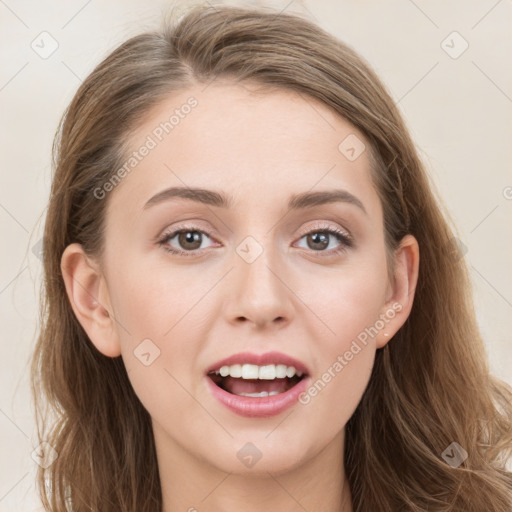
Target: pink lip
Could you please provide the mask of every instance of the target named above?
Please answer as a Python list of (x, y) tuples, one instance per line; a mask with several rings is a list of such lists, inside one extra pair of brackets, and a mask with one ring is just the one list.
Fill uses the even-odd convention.
[(308, 368), (301, 362), (287, 355), (277, 352), (268, 352), (263, 354), (243, 353), (239, 353), (219, 361), (210, 366), (206, 371), (206, 374), (219, 369), (222, 366), (230, 366), (236, 364), (252, 364), (260, 366), (272, 364), (282, 364), (295, 367), (299, 371), (305, 374), (309, 373)]
[(303, 363), (287, 355), (276, 352), (269, 352), (264, 354), (240, 353), (224, 359), (209, 367), (206, 374), (216, 370), (225, 365), (244, 364), (254, 364), (260, 366), (271, 364), (283, 364), (294, 367), (305, 375), (302, 380), (286, 392), (271, 396), (259, 398), (234, 395), (224, 390), (218, 386), (206, 375), (207, 384), (214, 397), (227, 408), (239, 415), (247, 417), (258, 417), (262, 418), (278, 415), (296, 403), (299, 397), (307, 388), (311, 379), (307, 375), (309, 370)]
[(216, 399), (232, 411), (242, 416), (249, 417), (271, 417), (279, 414), (290, 407), (298, 401), (300, 394), (304, 392), (309, 385), (310, 378), (307, 376), (286, 392), (271, 396), (259, 398), (234, 395), (217, 386), (209, 377), (205, 377), (210, 390)]

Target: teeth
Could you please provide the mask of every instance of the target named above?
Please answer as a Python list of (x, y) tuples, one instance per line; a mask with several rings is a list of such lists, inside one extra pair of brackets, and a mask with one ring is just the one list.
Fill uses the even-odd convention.
[(229, 368), (229, 373), (231, 377), (238, 378), (242, 377), (242, 365), (238, 364), (232, 366), (227, 368)]
[(300, 377), (304, 374), (292, 366), (287, 366), (283, 364), (273, 365), (273, 364), (261, 366), (250, 364), (236, 364), (229, 366), (226, 365), (215, 371), (214, 373), (223, 377), (230, 376), (236, 378), (249, 379), (272, 380), (286, 377), (291, 378), (295, 376)]
[(267, 366), (263, 366), (259, 367), (259, 371), (258, 378), (261, 380), (274, 380), (276, 377), (276, 366), (274, 365), (265, 365)]
[(260, 398), (269, 396), (273, 396), (279, 394), (281, 394), (277, 391), (273, 391), (269, 392), (265, 391), (263, 391), (259, 393), (240, 393), (239, 396), (253, 397)]
[(287, 373), (287, 366), (282, 364), (278, 364), (280, 365), (276, 365), (276, 377), (279, 378), (285, 378)]
[(257, 365), (248, 364), (244, 364), (242, 367), (242, 379), (258, 379), (258, 374), (259, 374)]

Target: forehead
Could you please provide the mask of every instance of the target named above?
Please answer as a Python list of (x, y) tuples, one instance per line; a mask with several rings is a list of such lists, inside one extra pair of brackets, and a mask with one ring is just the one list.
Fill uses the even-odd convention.
[(287, 200), (291, 193), (342, 186), (365, 196), (372, 187), (369, 172), (369, 147), (363, 135), (350, 123), (317, 100), (289, 90), (264, 88), (250, 83), (240, 84), (216, 82), (210, 85), (200, 84), (172, 94), (153, 108), (128, 139), (130, 165), (125, 166), (127, 171), (116, 189), (114, 196), (129, 197), (131, 206), (140, 209), (148, 198), (161, 189), (172, 186), (199, 187), (226, 191), (228, 195), (247, 203), (263, 204), (263, 200)]

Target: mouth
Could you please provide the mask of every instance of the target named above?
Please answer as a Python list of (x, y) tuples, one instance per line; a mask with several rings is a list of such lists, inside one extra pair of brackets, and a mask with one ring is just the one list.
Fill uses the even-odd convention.
[(235, 414), (251, 418), (266, 418), (273, 417), (282, 413), (296, 404), (311, 382), (310, 373), (306, 365), (294, 358), (278, 352), (270, 352), (262, 354), (247, 353), (237, 354), (217, 362), (208, 368), (204, 374), (211, 394), (218, 402)]
[(295, 366), (284, 364), (269, 364), (261, 365), (246, 363), (240, 364), (236, 364), (220, 366), (214, 370), (211, 370), (207, 375), (216, 386), (230, 394), (242, 397), (261, 398), (276, 396), (287, 392), (293, 388), (308, 376), (306, 372), (297, 369)]

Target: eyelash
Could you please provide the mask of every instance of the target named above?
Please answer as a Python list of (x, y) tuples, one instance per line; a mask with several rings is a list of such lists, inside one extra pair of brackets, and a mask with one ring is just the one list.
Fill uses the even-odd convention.
[[(338, 255), (354, 245), (352, 237), (349, 234), (331, 226), (325, 226), (319, 225), (302, 235), (299, 240), (310, 234), (321, 233), (327, 233), (336, 237), (340, 244), (338, 248), (328, 251), (312, 251), (320, 254), (325, 257)], [(195, 232), (200, 233), (212, 238), (208, 233), (200, 229), (196, 226), (183, 226), (179, 229), (168, 233), (164, 233), (157, 243), (165, 250), (170, 253), (176, 255), (188, 257), (192, 257), (198, 255), (198, 250), (186, 251), (178, 250), (166, 244), (177, 235), (184, 232)]]

